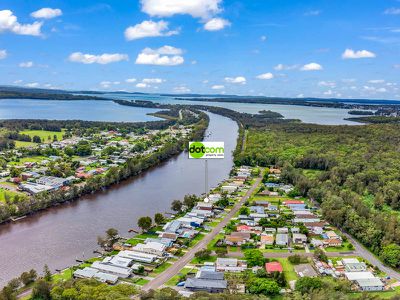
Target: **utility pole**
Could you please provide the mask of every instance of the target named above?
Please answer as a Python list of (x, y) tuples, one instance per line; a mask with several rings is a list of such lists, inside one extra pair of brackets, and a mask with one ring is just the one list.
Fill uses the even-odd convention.
[(208, 161), (209, 160), (205, 159), (205, 197), (208, 197)]

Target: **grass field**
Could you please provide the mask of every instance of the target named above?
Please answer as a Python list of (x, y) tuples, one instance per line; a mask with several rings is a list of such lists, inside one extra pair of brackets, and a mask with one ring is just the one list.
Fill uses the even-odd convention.
[[(25, 134), (31, 136), (29, 137), (33, 138), (33, 136), (38, 136), (41, 138), (42, 142), (46, 142), (53, 141), (53, 138), (55, 134), (57, 136), (57, 140), (62, 140), (63, 135), (65, 131), (66, 130), (62, 130), (61, 132), (50, 131), (42, 130), (25, 130), (20, 132), (21, 134)], [(48, 138), (50, 135), (51, 139), (49, 141)]]
[(8, 196), (12, 201), (16, 195), (19, 195), (20, 197), (24, 197), (27, 195), (20, 193), (6, 190), (2, 188), (0, 188), (0, 202), (5, 202), (6, 196)]
[(275, 259), (277, 260), (282, 264), (283, 270), (285, 277), (288, 282), (293, 280), (297, 280), (298, 278), (298, 277), (294, 269), (293, 265), (289, 262), (287, 258), (279, 258)]
[(15, 147), (17, 148), (32, 147), (37, 145), (36, 143), (30, 142), (19, 141), (15, 141)]

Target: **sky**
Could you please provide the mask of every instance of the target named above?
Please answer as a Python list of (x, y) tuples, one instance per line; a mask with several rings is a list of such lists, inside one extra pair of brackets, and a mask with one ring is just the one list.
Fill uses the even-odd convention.
[(120, 0), (116, 1), (70, 0), (0, 0), (0, 84), (42, 88), (54, 88), (72, 90), (89, 90), (170, 93), (231, 94), (258, 96), (346, 98), (400, 99), (400, 0), (179, 0)]

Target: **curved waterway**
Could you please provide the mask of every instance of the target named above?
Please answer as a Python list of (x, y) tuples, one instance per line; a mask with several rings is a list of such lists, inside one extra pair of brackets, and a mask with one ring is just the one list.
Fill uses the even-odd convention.
[[(170, 212), (170, 203), (175, 199), (182, 199), (184, 195), (189, 193), (200, 194), (204, 192), (204, 161), (188, 159), (186, 152), (181, 154), (145, 172), (139, 176), (114, 186), (107, 191), (91, 195), (69, 204), (65, 204), (39, 213), (14, 223), (5, 224), (0, 226), (0, 286), (27, 270), (33, 268), (40, 272), (46, 263), (52, 270), (64, 268), (75, 263), (76, 259), (88, 258), (93, 256), (93, 250), (98, 249), (96, 236), (104, 234), (105, 230), (111, 227), (117, 228), (122, 236), (129, 236), (128, 229), (137, 228), (137, 219), (142, 216), (153, 216), (157, 212)], [(210, 187), (215, 186), (228, 176), (233, 163), (231, 153), (235, 148), (238, 131), (237, 124), (230, 119), (214, 114), (209, 114), (210, 120), (206, 140), (219, 141), (225, 141), (225, 160), (209, 160), (208, 166)]]

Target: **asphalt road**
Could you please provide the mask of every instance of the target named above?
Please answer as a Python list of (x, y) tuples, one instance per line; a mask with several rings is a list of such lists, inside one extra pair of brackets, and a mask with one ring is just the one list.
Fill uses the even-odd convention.
[(149, 291), (147, 290), (156, 289), (164, 285), (169, 279), (178, 274), (181, 269), (189, 263), (195, 257), (195, 253), (207, 247), (207, 246), (218, 233), (223, 229), (239, 210), (242, 206), (249, 198), (256, 189), (261, 181), (261, 178), (257, 178), (256, 182), (252, 186), (241, 200), (237, 202), (231, 210), (219, 224), (198, 243), (192, 248), (183, 256), (164, 272), (160, 274), (147, 284), (143, 286), (142, 290)]

